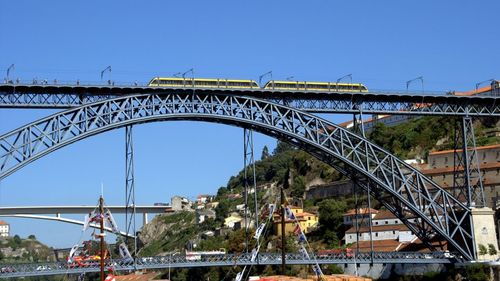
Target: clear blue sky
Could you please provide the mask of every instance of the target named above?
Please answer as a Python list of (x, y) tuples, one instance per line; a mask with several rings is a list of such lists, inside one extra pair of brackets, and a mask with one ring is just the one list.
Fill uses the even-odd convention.
[[(167, 76), (194, 67), (198, 77), (211, 77), (256, 79), (261, 74), (272, 69), (275, 80), (292, 76), (300, 80), (332, 81), (351, 72), (355, 81), (365, 83), (370, 89), (403, 89), (407, 80), (423, 75), (426, 90), (465, 90), (474, 88), (475, 83), (492, 78), (500, 78), (499, 25), (495, 12), (500, 10), (500, 1), (198, 1), (54, 1), (47, 2), (19, 0), (2, 3), (0, 10), (0, 79), (10, 64), (16, 64), (10, 77), (67, 80), (100, 81), (100, 70), (112, 65), (111, 79), (121, 82), (146, 82), (153, 76)], [(165, 122), (135, 126), (135, 136), (137, 204), (145, 204), (166, 201), (175, 194), (193, 197), (200, 193), (215, 193), (218, 187), (227, 183), (228, 178), (242, 168), (242, 128), (205, 123)], [(124, 130), (120, 129), (90, 138), (59, 150), (31, 164), (0, 182), (0, 206), (31, 205), (94, 204), (100, 192), (100, 184), (104, 181), (106, 198), (110, 204), (124, 203)], [(25, 236), (33, 233), (44, 242), (57, 247), (68, 247), (79, 238), (79, 227), (17, 219), (7, 219), (15, 233)], [(5, 110), (0, 110), (0, 135), (53, 111)], [(255, 137), (258, 157), (264, 144), (274, 148), (275, 140), (259, 135)], [(346, 116), (330, 116), (331, 120), (338, 122), (345, 120)]]

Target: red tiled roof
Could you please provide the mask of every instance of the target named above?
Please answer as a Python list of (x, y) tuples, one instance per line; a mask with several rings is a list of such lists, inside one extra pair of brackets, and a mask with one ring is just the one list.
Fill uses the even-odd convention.
[(119, 276), (115, 276), (116, 281), (147, 281), (152, 280), (160, 273), (153, 272), (152, 273), (140, 274), (131, 273), (131, 274)]
[[(375, 209), (363, 208), (359, 208), (357, 212), (359, 214), (357, 215), (365, 214), (369, 214), (371, 210), (372, 215), (373, 214), (377, 214), (379, 211)], [(343, 214), (343, 216), (347, 216), (356, 215), (356, 209), (351, 209), (349, 210)]]
[[(500, 148), (500, 144), (496, 144), (492, 145), (476, 147), (476, 150), (482, 150), (496, 148)], [(450, 153), (454, 153), (454, 150), (445, 150), (443, 151), (434, 151), (429, 153), (429, 156), (433, 155), (437, 155)], [(461, 152), (464, 151), (461, 149), (456, 151)], [(470, 150), (472, 150), (471, 148)]]
[[(372, 226), (372, 232), (389, 231), (409, 231), (408, 227), (406, 225), (402, 224), (394, 224), (392, 225), (378, 225)], [(363, 226), (358, 228), (358, 232), (362, 233), (369, 232), (370, 230), (371, 229), (367, 226)], [(344, 233), (356, 233), (356, 227), (354, 226), (350, 228)]]
[(2, 220), (0, 220), (0, 225), (10, 225), (8, 223)]
[[(453, 173), (454, 169), (453, 165), (449, 167), (437, 168), (421, 170), (422, 173), (426, 175), (440, 174), (447, 173)], [(500, 162), (495, 162), (497, 163), (492, 163), (480, 164), (480, 169), (489, 169), (500, 168)], [(464, 169), (462, 168), (458, 170), (460, 171)]]
[(465, 92), (455, 92), (454, 95), (457, 96), (471, 96), (491, 91), (492, 89), (491, 85), (489, 86), (487, 86), (473, 90)]
[(391, 212), (387, 210), (380, 210), (375, 216), (372, 220), (389, 219), (396, 219), (397, 217)]
[[(408, 243), (403, 243), (396, 240), (390, 239), (392, 240), (375, 240), (373, 241), (373, 245), (374, 251), (387, 252), (392, 252), (397, 251), (399, 247), (400, 248), (402, 244), (406, 244)], [(370, 241), (359, 241), (358, 243), (354, 243), (349, 247), (352, 249), (358, 249), (359, 246), (359, 252), (367, 252), (371, 251), (371, 245)]]

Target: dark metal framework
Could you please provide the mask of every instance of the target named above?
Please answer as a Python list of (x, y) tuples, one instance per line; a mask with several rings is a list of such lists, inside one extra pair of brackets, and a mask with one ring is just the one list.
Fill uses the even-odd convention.
[[(365, 182), (366, 190), (366, 199), (368, 214), (368, 222), (364, 222), (364, 215), (361, 222), (358, 222), (358, 212), (360, 208), (358, 198), (359, 195), (361, 195), (358, 184), (357, 179), (352, 179), (353, 187), (353, 191), (355, 199), (355, 216), (356, 220), (354, 221), (356, 229), (357, 251), (359, 253), (359, 225), (367, 224), (369, 228), (370, 246), (370, 250), (372, 261), (373, 262), (374, 245), (373, 244), (373, 231), (372, 226), (371, 199), (370, 184)], [(366, 138), (365, 129), (363, 118), (363, 112), (360, 110), (359, 114), (353, 114), (352, 129), (353, 132), (365, 138)], [(363, 207), (364, 203), (365, 202), (361, 202)]]
[[(246, 96), (269, 100), (279, 104), (285, 105), (308, 112), (325, 113), (347, 113), (356, 114), (361, 110), (366, 114), (397, 114), (430, 115), (479, 116), (500, 116), (500, 97), (494, 96), (461, 97), (457, 96), (440, 94), (430, 95), (424, 95), (420, 93), (395, 93), (389, 92), (349, 93), (343, 92), (283, 91), (256, 89), (201, 89), (195, 89), (196, 93), (213, 94), (228, 94), (240, 96)], [(11, 85), (5, 84), (0, 86), (0, 108), (67, 108), (76, 107), (86, 104), (129, 95), (144, 94), (164, 94), (192, 92), (194, 89), (179, 88), (179, 89), (152, 87), (88, 86), (40, 85)]]
[(253, 131), (246, 128), (245, 127), (243, 132), (244, 146), (244, 192), (245, 214), (245, 228), (246, 240), (245, 249), (248, 250), (249, 242), (249, 226), (250, 218), (248, 209), (249, 205), (248, 200), (249, 189), (253, 188), (254, 192), (254, 202), (255, 226), (258, 226), (258, 203), (256, 183), (256, 176), (254, 156)]
[(454, 189), (456, 197), (467, 203), (469, 207), (485, 207), (485, 201), (483, 183), (476, 147), (472, 118), (468, 117), (464, 117), (462, 118), (457, 118), (455, 123), (454, 150)]
[[(244, 253), (242, 254), (212, 255), (203, 256), (198, 260), (186, 259), (186, 256), (179, 255), (175, 256), (158, 256), (137, 258), (133, 261), (127, 260), (114, 260), (108, 265), (116, 271), (123, 271), (149, 269), (183, 268), (202, 267), (238, 266), (263, 265), (277, 265), (281, 263), (281, 253), (259, 253), (258, 259), (252, 258), (252, 253)], [(2, 272), (0, 272), (0, 278), (6, 278), (36, 276), (64, 274), (75, 274), (95, 272), (99, 272), (99, 267), (98, 262), (92, 263), (91, 262), (83, 266), (69, 265), (65, 262), (52, 262), (50, 263), (10, 264), (2, 264)], [(457, 259), (444, 252), (423, 253), (407, 252), (378, 252), (374, 254), (375, 263), (382, 264), (448, 264), (458, 262), (463, 262), (463, 260)], [(296, 265), (325, 264), (352, 264), (355, 257), (344, 254), (312, 255), (312, 259), (305, 259), (301, 253), (287, 253), (286, 258), (287, 264)], [(371, 258), (369, 253), (359, 253), (356, 257), (356, 262), (360, 264), (367, 264), (371, 262)]]
[[(133, 133), (132, 126), (125, 126), (125, 194), (125, 204), (126, 208), (125, 217), (126, 229), (126, 233), (134, 233), (133, 253), (135, 257), (137, 253), (137, 240), (135, 236), (136, 234), (136, 213), (135, 194), (134, 161), (133, 138)], [(128, 236), (126, 239), (128, 245)]]
[(429, 245), (432, 239), (445, 239), (451, 248), (455, 249), (468, 260), (474, 259), (471, 213), (468, 207), (410, 165), (362, 137), (316, 116), (266, 101), (245, 97), (196, 93), (191, 92), (180, 94), (127, 96), (82, 106), (49, 116), (0, 136), (0, 179), (5, 177), (29, 163), (55, 150), (82, 139), (113, 129), (138, 123), (168, 120), (199, 120), (229, 124), (255, 130), (290, 143), (302, 149), (335, 168), (347, 177), (356, 178), (363, 188), (368, 189), (365, 183), (370, 183), (370, 193), (389, 210), (399, 218), (425, 243)]

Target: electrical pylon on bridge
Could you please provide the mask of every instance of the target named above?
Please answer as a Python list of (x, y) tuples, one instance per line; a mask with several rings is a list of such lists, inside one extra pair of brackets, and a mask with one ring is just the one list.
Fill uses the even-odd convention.
[(330, 122), (313, 115), (267, 101), (245, 97), (195, 93), (191, 92), (181, 94), (128, 96), (86, 105), (55, 114), (22, 127), (0, 137), (0, 179), (5, 177), (29, 163), (55, 150), (82, 139), (113, 129), (138, 123), (172, 120), (199, 120), (234, 125), (255, 130), (290, 143), (302, 149), (335, 168), (344, 175), (351, 177), (356, 176), (360, 185), (366, 190), (368, 182), (371, 194), (390, 211), (405, 223), (412, 232), (429, 245), (432, 239), (444, 239), (465, 258), (470, 260), (474, 259), (471, 212), (468, 207), (410, 165), (366, 139)]

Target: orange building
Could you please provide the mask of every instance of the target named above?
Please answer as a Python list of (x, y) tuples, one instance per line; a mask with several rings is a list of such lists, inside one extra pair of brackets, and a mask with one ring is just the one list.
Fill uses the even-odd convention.
[[(302, 208), (295, 206), (288, 206), (296, 217), (297, 220), (285, 219), (285, 233), (288, 234), (294, 235), (294, 231), (296, 228), (296, 222), (298, 222), (301, 228), (304, 233), (308, 233), (314, 229), (317, 226), (319, 219), (317, 215), (312, 213), (306, 212)], [(274, 217), (274, 233), (279, 236), (281, 233), (281, 210)]]

